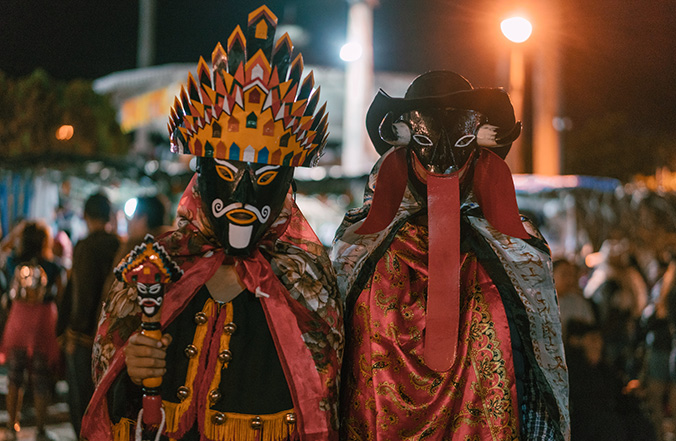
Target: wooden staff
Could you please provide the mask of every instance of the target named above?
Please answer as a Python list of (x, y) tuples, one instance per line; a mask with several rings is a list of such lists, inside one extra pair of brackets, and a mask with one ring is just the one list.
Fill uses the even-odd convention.
[[(135, 247), (122, 261), (114, 271), (117, 279), (135, 287), (137, 291), (137, 300), (142, 312), (141, 334), (159, 341), (162, 336), (160, 317), (160, 311), (167, 285), (178, 280), (182, 276), (183, 272), (180, 268), (170, 257), (164, 248), (154, 240), (153, 235), (146, 235), (142, 244)], [(162, 376), (143, 379), (143, 406), (140, 413), (144, 426), (159, 426), (163, 420), (160, 387), (162, 383)]]

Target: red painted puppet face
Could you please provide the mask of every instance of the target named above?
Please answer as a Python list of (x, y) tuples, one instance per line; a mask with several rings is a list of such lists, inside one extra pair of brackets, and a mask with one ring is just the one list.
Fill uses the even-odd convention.
[(156, 265), (151, 264), (147, 264), (136, 267), (130, 270), (126, 276), (129, 283), (136, 284), (138, 293), (137, 302), (142, 309), (144, 314), (150, 317), (154, 316), (159, 310), (162, 304), (164, 292), (164, 286), (163, 282), (166, 282), (161, 271)]

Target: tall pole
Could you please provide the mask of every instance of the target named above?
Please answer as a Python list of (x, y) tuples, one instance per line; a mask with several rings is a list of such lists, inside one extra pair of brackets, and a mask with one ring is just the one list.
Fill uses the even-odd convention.
[[(525, 65), (524, 52), (519, 44), (514, 44), (510, 52), (509, 77), (509, 92), (515, 114), (515, 118), (523, 124), (524, 118), (525, 90), (526, 72)], [(506, 158), (506, 161), (513, 173), (525, 173), (525, 157), (523, 136), (521, 136), (512, 143), (509, 154)]]
[(155, 56), (155, 35), (156, 13), (156, 0), (139, 0), (139, 19), (137, 45), (137, 68), (149, 67), (153, 65)]
[(343, 141), (341, 159), (343, 174), (347, 176), (357, 176), (367, 173), (377, 157), (376, 153), (369, 140), (365, 126), (366, 112), (374, 91), (373, 34), (373, 9), (377, 4), (377, 0), (348, 0), (349, 6), (347, 29), (347, 42), (361, 46), (361, 56), (357, 59), (347, 63), (346, 70), (345, 93), (343, 120)]
[[(528, 40), (532, 31), (532, 24), (526, 19), (518, 15), (506, 19), (501, 22), (501, 29), (505, 37), (511, 41), (509, 75), (509, 91), (515, 114), (517, 121), (524, 121), (524, 116), (526, 75), (526, 69), (524, 51), (522, 44)], [(525, 155), (523, 145), (524, 145), (522, 136), (513, 143), (506, 161), (513, 173), (521, 173), (525, 172)]]
[[(156, 14), (156, 0), (139, 0), (139, 19), (137, 43), (137, 68), (144, 68), (152, 66), (155, 61), (155, 36)], [(135, 130), (134, 137), (134, 150), (138, 153), (147, 155), (152, 152), (152, 148), (149, 131), (147, 127), (139, 127)]]
[(537, 48), (533, 69), (533, 170), (534, 174), (551, 175), (558, 175), (561, 171), (561, 140), (560, 133), (555, 129), (553, 121), (560, 113), (561, 100), (560, 63), (558, 22), (559, 12), (559, 4), (557, 0), (549, 0), (546, 4), (547, 8), (541, 8), (538, 15), (542, 21), (542, 28), (546, 30), (538, 35)]

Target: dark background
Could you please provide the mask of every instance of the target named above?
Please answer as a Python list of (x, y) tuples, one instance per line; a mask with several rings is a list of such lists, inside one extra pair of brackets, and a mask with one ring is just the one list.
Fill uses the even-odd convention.
[[(560, 0), (559, 24), (555, 29), (539, 26), (535, 16), (533, 40), (541, 31), (556, 32), (561, 42), (558, 49), (562, 59), (563, 115), (570, 118), (573, 127), (564, 134), (563, 172), (611, 176), (627, 179), (636, 173), (652, 174), (658, 166), (676, 166), (676, 91), (676, 0)], [(95, 79), (110, 73), (136, 67), (138, 4), (132, 1), (107, 1), (3, 0), (0, 4), (0, 70), (12, 76), (27, 75), (39, 66), (58, 79)], [(432, 69), (450, 69), (465, 75), (476, 86), (506, 86), (504, 76), (499, 75), (507, 60), (509, 49), (497, 26), (499, 14), (514, 2), (479, 0), (382, 0), (374, 12), (374, 61), (376, 70), (420, 73)], [(345, 0), (196, 1), (158, 0), (155, 64), (182, 62), (195, 63), (201, 55), (208, 59), (217, 41), (225, 42), (235, 25), (245, 25), (248, 13), (262, 4), (267, 4), (283, 23), (296, 23), (310, 33), (311, 43), (301, 48), (306, 64), (340, 67), (338, 51), (345, 38), (348, 5)], [(546, 9), (547, 1), (541, 0), (537, 4)]]

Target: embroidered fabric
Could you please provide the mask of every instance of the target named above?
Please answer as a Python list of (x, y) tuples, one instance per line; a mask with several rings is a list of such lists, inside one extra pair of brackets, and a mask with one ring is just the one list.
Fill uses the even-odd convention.
[[(163, 306), (161, 321), (163, 327), (172, 322), (191, 300), (202, 285), (225, 260), (233, 263), (241, 281), (252, 294), (258, 290), (270, 296), (260, 298), (291, 393), (298, 418), (298, 430), (306, 440), (337, 440), (339, 371), (342, 358), (343, 334), (342, 310), (335, 284), (335, 276), (324, 248), (296, 206), (291, 191), (287, 195), (284, 208), (256, 250), (251, 255), (241, 258), (229, 258), (219, 247), (203, 215), (194, 177), (184, 193), (179, 204), (178, 229), (157, 239), (184, 271), (183, 277), (168, 289)], [(113, 286), (105, 306), (95, 343), (95, 370), (98, 386), (83, 425), (84, 436), (90, 439), (110, 439), (110, 428), (100, 423), (108, 419), (105, 392), (124, 367), (123, 354), (120, 350), (130, 335), (137, 329), (139, 309), (135, 302), (135, 293), (118, 283)]]
[[(506, 283), (515, 293), (515, 306), (523, 311), (524, 320), (515, 324), (522, 339), (530, 343), (529, 356), (540, 373), (539, 390), (544, 390), (547, 401), (558, 415), (559, 439), (570, 439), (570, 420), (568, 408), (568, 383), (558, 310), (551, 274), (551, 262), (546, 242), (531, 222), (524, 222), (524, 226), (532, 238), (527, 240), (509, 237), (492, 228), (482, 215), (478, 205), (471, 194), (461, 208), (461, 217), (488, 245), (506, 276)], [(423, 207), (415, 198), (412, 192), (407, 188), (401, 206), (389, 226), (378, 233), (361, 235), (355, 233), (367, 215), (371, 207), (374, 187), (383, 158), (382, 156), (370, 174), (362, 206), (347, 213), (336, 234), (331, 254), (337, 274), (339, 288), (346, 305), (346, 316), (349, 323), (357, 299), (372, 278), (375, 268), (397, 233), (407, 221), (422, 213)]]

